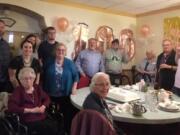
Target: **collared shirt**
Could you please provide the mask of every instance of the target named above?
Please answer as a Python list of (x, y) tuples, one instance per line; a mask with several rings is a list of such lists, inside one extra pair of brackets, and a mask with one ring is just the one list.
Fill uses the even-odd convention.
[[(156, 60), (151, 61), (151, 62), (147, 60), (147, 58), (144, 59), (135, 67), (139, 70), (144, 70), (150, 72), (154, 72), (154, 76), (155, 75), (156, 65)], [(149, 63), (146, 68), (145, 70), (145, 68), (147, 61)]]
[[(136, 67), (136, 69), (140, 71), (141, 70), (148, 71), (146, 72), (151, 72), (151, 75), (147, 76), (148, 75), (144, 75), (144, 78), (143, 75), (141, 76), (144, 80), (145, 78), (145, 81), (149, 82), (148, 81), (154, 82), (156, 70), (156, 60), (155, 59), (151, 61), (148, 61), (147, 58), (143, 59)], [(149, 77), (151, 78), (148, 78)]]
[(81, 51), (80, 54), (79, 54), (77, 59), (76, 62), (75, 62), (79, 72), (82, 73), (84, 73), (90, 77), (93, 77), (94, 74), (101, 71), (102, 73), (104, 70), (104, 64), (102, 54), (97, 51), (92, 51), (88, 49)]
[(113, 117), (111, 113), (105, 100), (103, 99), (101, 99), (101, 101), (103, 108), (104, 108), (106, 117), (113, 126)]
[(5, 82), (7, 80), (8, 76), (8, 67), (10, 60), (11, 56), (10, 58), (11, 55), (10, 54), (10, 48), (7, 42), (2, 38), (0, 38), (0, 82)]

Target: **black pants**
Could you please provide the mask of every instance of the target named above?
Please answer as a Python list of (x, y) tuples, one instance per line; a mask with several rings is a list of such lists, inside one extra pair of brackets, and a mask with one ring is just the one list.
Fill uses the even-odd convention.
[(71, 103), (70, 98), (69, 96), (65, 96), (61, 97), (51, 97), (51, 100), (57, 104), (59, 105), (59, 109), (60, 111), (64, 116), (64, 123), (65, 131), (69, 134), (70, 134), (71, 124), (72, 120), (75, 115), (79, 110), (74, 107)]
[(121, 77), (121, 73), (117, 74), (109, 73), (107, 73), (110, 77), (111, 84), (117, 86), (121, 85), (122, 83)]
[(28, 135), (33, 135), (33, 133), (37, 134), (38, 135), (58, 135), (58, 124), (54, 121), (50, 119), (47, 118), (47, 119), (39, 121), (31, 122), (26, 123), (25, 125), (27, 125), (28, 129)]

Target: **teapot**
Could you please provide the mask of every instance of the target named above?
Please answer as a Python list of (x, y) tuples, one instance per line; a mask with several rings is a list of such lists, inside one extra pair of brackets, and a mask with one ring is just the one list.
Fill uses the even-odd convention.
[(138, 102), (135, 102), (131, 103), (132, 107), (132, 111), (133, 115), (138, 116), (140, 116), (147, 111), (146, 108), (141, 104), (143, 103)]

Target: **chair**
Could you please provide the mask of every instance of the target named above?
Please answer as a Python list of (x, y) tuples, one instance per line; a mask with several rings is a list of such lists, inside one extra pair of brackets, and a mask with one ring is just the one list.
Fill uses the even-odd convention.
[(78, 113), (73, 119), (71, 127), (71, 135), (116, 135), (116, 133), (113, 127), (109, 121), (100, 113), (96, 111), (86, 109), (88, 110), (83, 110)]
[[(28, 134), (33, 135), (39, 135), (37, 131), (33, 130), (34, 131), (29, 131), (28, 127), (20, 121), (19, 115), (18, 114), (6, 112), (5, 115), (5, 117), (0, 121), (0, 125), (3, 125), (4, 129), (4, 130), (2, 131), (6, 133), (3, 135), (30, 135)], [(58, 110), (55, 104), (51, 104), (47, 110), (46, 114), (47, 114), (48, 119), (50, 119), (56, 122), (57, 124), (58, 129), (61, 129), (59, 130), (58, 131), (58, 135), (65, 135), (64, 130), (64, 121), (63, 121), (64, 119), (62, 114), (58, 112)]]
[(152, 80), (150, 75), (146, 74), (142, 75), (141, 73), (137, 73), (136, 75), (135, 73), (134, 80), (135, 83), (140, 81), (142, 79), (146, 80), (148, 82), (153, 82), (153, 80)]
[(79, 81), (77, 85), (77, 89), (83, 88), (84, 87), (88, 87), (90, 83), (90, 79), (87, 77), (83, 77), (81, 76)]
[(123, 85), (125, 84), (125, 81), (123, 80), (127, 80), (126, 81), (130, 86), (131, 84), (129, 77), (126, 75), (122, 74), (120, 80), (120, 84)]

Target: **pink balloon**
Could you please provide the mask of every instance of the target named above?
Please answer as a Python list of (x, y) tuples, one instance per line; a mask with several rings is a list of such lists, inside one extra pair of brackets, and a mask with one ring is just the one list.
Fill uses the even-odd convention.
[(57, 20), (57, 24), (59, 31), (64, 32), (65, 32), (69, 25), (69, 21), (64, 17), (62, 17)]

